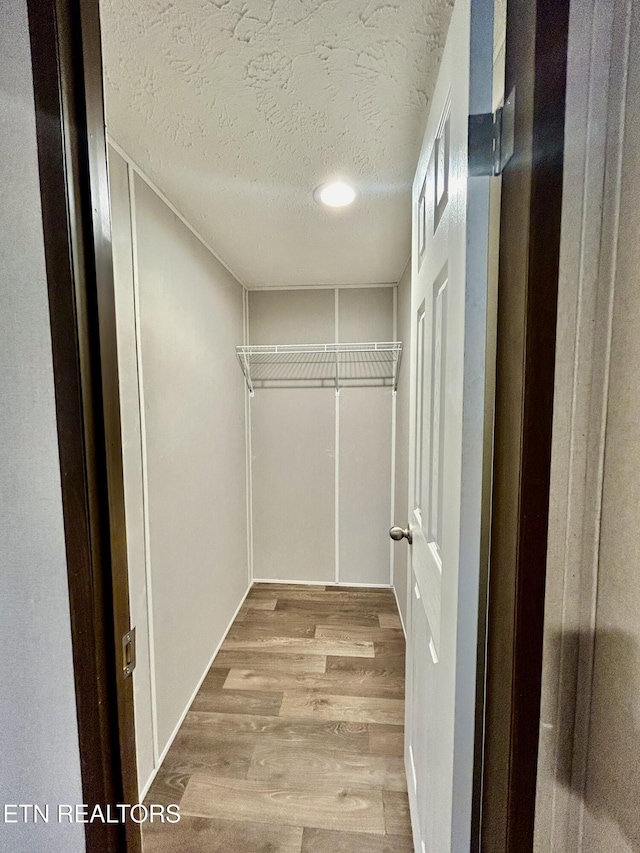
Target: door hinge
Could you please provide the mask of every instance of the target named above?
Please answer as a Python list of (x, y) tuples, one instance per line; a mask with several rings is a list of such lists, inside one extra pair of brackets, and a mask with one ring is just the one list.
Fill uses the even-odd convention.
[(136, 666), (136, 628), (132, 627), (122, 638), (122, 649), (123, 671), (125, 678), (131, 676)]
[(494, 113), (478, 114), (469, 116), (468, 147), (469, 172), (470, 176), (481, 176), (500, 175), (514, 154), (515, 87), (509, 94), (503, 105)]

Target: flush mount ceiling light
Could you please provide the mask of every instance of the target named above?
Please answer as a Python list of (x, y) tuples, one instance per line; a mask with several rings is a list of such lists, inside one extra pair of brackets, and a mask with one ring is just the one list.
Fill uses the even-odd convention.
[(315, 190), (314, 195), (316, 200), (327, 206), (337, 208), (347, 206), (353, 202), (356, 196), (354, 188), (342, 181), (334, 181), (320, 186)]

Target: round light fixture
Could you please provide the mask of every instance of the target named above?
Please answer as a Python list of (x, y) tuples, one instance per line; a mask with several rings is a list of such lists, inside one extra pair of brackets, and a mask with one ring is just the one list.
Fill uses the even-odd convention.
[(316, 189), (314, 194), (317, 200), (327, 206), (339, 208), (347, 206), (353, 202), (356, 196), (354, 188), (342, 181), (334, 181), (320, 186)]

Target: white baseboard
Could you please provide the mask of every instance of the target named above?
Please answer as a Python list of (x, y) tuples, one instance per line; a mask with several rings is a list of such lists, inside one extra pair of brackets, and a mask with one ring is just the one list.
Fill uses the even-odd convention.
[(254, 584), (267, 583), (273, 583), (291, 585), (313, 585), (364, 588), (389, 589), (393, 589), (392, 584), (364, 583), (355, 583), (339, 582), (323, 580), (313, 580), (309, 581), (305, 580), (277, 579), (254, 578)]
[(226, 637), (249, 593), (252, 585), (249, 585), (212, 655), (187, 704), (165, 746), (158, 759), (158, 761), (149, 778), (139, 794), (139, 801), (142, 802), (146, 796), (184, 720), (194, 700)]
[(397, 592), (395, 585), (392, 587), (395, 599), (402, 628), (405, 639), (405, 643), (407, 640), (407, 634), (401, 608), (400, 607)]

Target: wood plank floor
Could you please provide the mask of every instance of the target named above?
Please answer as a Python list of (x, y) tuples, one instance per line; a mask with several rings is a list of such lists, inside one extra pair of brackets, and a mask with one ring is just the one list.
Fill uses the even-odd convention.
[(413, 853), (403, 757), (404, 677), (404, 641), (394, 597), (389, 590), (276, 584), (259, 584), (251, 590), (186, 717), (147, 796), (147, 803), (179, 803), (182, 818), (178, 824), (145, 824), (143, 830), (144, 853)]

